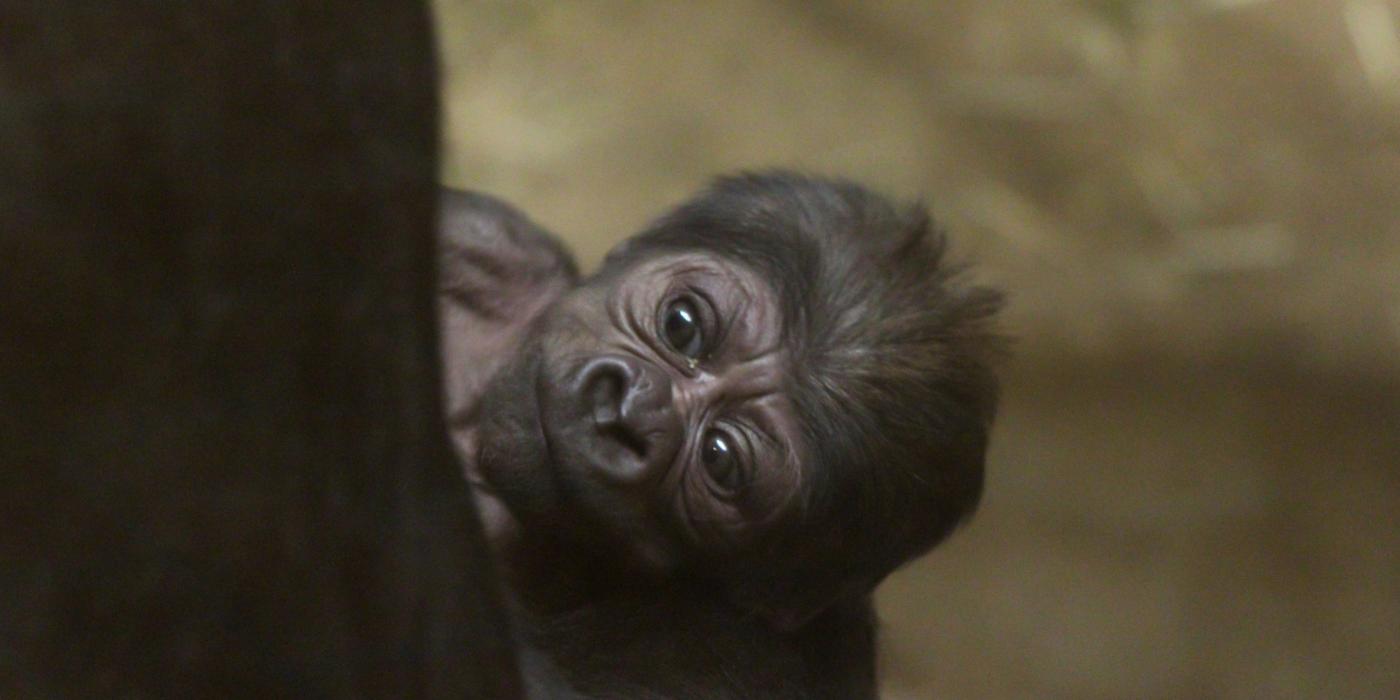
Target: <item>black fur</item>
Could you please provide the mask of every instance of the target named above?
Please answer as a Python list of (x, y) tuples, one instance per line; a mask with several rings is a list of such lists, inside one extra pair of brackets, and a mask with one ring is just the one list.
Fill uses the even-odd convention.
[(626, 244), (608, 259), (602, 275), (660, 250), (702, 249), (720, 252), (738, 263), (755, 267), (776, 286), (784, 308), (786, 342), (796, 356), (788, 390), (799, 407), (807, 439), (821, 462), (804, 485), (805, 517), (751, 559), (734, 562), (741, 596), (757, 607), (780, 608), (806, 596), (818, 601), (870, 590), (893, 569), (933, 547), (974, 511), (982, 493), (984, 458), (998, 393), (992, 365), (1004, 344), (990, 325), (1003, 300), (999, 291), (963, 282), (962, 268), (946, 261), (946, 240), (920, 205), (902, 209), (856, 183), (771, 171), (724, 178)]

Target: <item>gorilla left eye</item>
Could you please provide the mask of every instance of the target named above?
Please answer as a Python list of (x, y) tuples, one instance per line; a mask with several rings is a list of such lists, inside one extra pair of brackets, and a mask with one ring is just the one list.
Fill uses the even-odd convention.
[(700, 322), (700, 315), (696, 305), (691, 299), (683, 297), (670, 302), (663, 312), (661, 334), (667, 344), (678, 353), (692, 360), (700, 358), (704, 346), (704, 340)]
[(738, 492), (744, 486), (745, 474), (740, 464), (739, 456), (731, 437), (721, 430), (711, 430), (706, 433), (701, 449), (701, 461), (711, 480), (725, 491), (731, 494)]

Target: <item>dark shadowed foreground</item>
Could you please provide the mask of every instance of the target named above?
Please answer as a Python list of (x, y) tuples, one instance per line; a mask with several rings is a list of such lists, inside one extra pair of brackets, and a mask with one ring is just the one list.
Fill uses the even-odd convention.
[(504, 643), (473, 512), (440, 423), (431, 292), (436, 98), (426, 11), (412, 2), (341, 2), (333, 12), (309, 1), (236, 3), (5, 3), (0, 9), (0, 697), (220, 696), (225, 695), (510, 697), (516, 684), (514, 662)]

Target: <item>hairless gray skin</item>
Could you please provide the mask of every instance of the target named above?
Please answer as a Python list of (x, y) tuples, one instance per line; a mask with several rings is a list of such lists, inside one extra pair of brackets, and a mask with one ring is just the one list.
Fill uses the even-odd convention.
[(449, 192), (443, 198), (441, 301), (449, 424), (513, 606), (527, 684), (539, 697), (846, 698), (875, 696), (872, 590), (892, 569), (933, 547), (973, 511), (980, 494), (985, 450), (997, 391), (989, 363), (999, 343), (988, 325), (1001, 300), (997, 292), (965, 283), (943, 259), (944, 240), (918, 206), (902, 210), (853, 183), (774, 172), (723, 179), (611, 253), (597, 274), (579, 281), (572, 261), (552, 237), (508, 205), (483, 195)]

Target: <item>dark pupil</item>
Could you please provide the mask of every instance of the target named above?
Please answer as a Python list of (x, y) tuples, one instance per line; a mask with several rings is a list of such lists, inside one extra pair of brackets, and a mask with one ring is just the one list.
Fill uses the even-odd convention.
[(664, 331), (666, 342), (675, 350), (688, 358), (695, 359), (700, 356), (702, 341), (698, 320), (698, 314), (693, 304), (687, 300), (677, 300), (668, 307), (664, 321)]
[(712, 431), (706, 437), (701, 456), (703, 463), (713, 479), (722, 486), (732, 489), (738, 486), (738, 471), (735, 467), (733, 453), (726, 437), (721, 433)]

